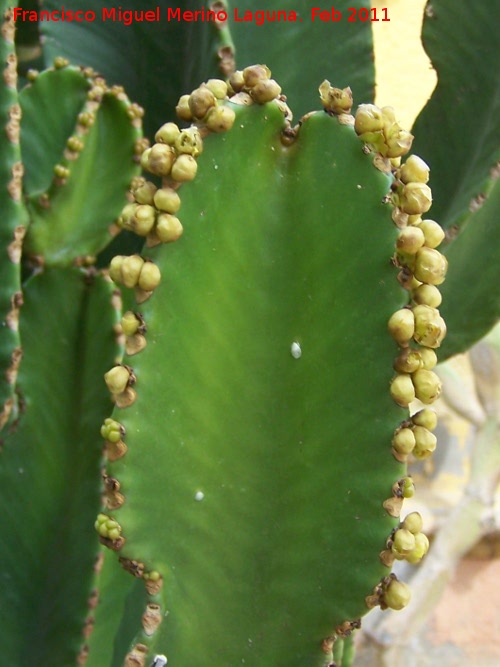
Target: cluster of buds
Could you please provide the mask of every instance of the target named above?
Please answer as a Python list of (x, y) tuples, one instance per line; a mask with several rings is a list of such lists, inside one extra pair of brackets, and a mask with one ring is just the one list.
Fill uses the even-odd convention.
[(352, 89), (349, 87), (342, 89), (331, 86), (329, 80), (324, 80), (319, 87), (320, 98), (323, 107), (326, 112), (340, 118), (344, 124), (354, 124), (354, 118), (350, 114), (353, 103)]
[(109, 461), (115, 461), (123, 457), (126, 453), (127, 447), (123, 440), (125, 433), (125, 429), (122, 424), (117, 421), (110, 418), (106, 418), (100, 430), (101, 435), (105, 441), (105, 452)]
[(386, 544), (386, 548), (380, 555), (381, 560), (386, 566), (391, 566), (395, 560), (405, 560), (412, 564), (418, 564), (427, 553), (429, 548), (429, 541), (426, 535), (422, 532), (423, 524), (421, 515), (417, 512), (413, 512), (408, 515), (391, 534)]
[(135, 254), (130, 256), (117, 255), (111, 261), (109, 268), (109, 274), (113, 282), (120, 283), (129, 288), (135, 288), (136, 300), (141, 303), (151, 296), (152, 293), (160, 283), (161, 277), (160, 271), (156, 264), (150, 261), (144, 259), (139, 255)]
[(271, 72), (266, 65), (253, 65), (241, 70), (236, 71), (229, 77), (229, 89), (233, 96), (230, 100), (240, 104), (249, 105), (253, 102), (260, 104), (264, 104), (272, 101), (280, 97), (281, 93), (281, 88), (277, 82), (271, 78)]
[(393, 454), (398, 461), (405, 462), (411, 454), (415, 459), (420, 460), (427, 458), (435, 451), (437, 439), (433, 432), (437, 425), (437, 416), (435, 412), (428, 408), (424, 408), (413, 415), (410, 419), (403, 422), (395, 432), (392, 442), (392, 450)]
[(355, 131), (359, 137), (371, 150), (385, 158), (392, 159), (399, 158), (409, 152), (413, 139), (413, 135), (402, 128), (396, 120), (394, 108), (388, 106), (380, 108), (372, 104), (363, 104), (358, 107), (355, 115), (354, 124)]
[(125, 350), (128, 355), (131, 356), (139, 352), (147, 346), (145, 335), (147, 328), (142, 314), (136, 312), (128, 311), (124, 313), (121, 319), (120, 326), (120, 330), (125, 339)]
[(106, 514), (100, 513), (95, 521), (94, 526), (100, 538), (101, 542), (110, 548), (116, 551), (122, 548), (122, 547), (126, 540), (121, 535), (122, 529), (118, 522)]

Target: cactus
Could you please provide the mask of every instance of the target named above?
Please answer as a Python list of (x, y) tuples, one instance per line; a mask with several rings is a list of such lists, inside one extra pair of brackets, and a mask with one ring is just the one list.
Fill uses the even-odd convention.
[[(395, 560), (417, 564), (429, 549), (419, 515), (402, 513), (403, 500), (415, 492), (406, 461), (428, 458), (436, 447), (434, 403), (442, 388), (434, 369), (439, 357), (456, 352), (457, 339), (447, 346), (448, 311), (455, 312), (447, 287), (448, 249), (469, 254), (460, 234), (454, 242), (428, 214), (432, 202), (427, 151), (410, 154), (413, 136), (399, 125), (394, 109), (371, 105), (372, 64), (359, 68), (353, 90), (320, 84), (321, 111), (307, 112), (317, 84), (300, 69), (284, 74), (286, 49), (276, 55), (270, 35), (263, 64), (235, 71), (231, 59), (254, 58), (256, 39), (246, 40), (240, 26), (182, 26), (181, 34), (203, 36), (185, 70), (172, 64), (174, 75), (156, 97), (149, 85), (151, 148), (140, 136), (142, 109), (90, 68), (121, 72), (130, 91), (136, 71), (126, 57), (76, 65), (81, 26), (44, 22), (45, 57), (63, 54), (47, 72), (29, 74), (29, 84), (20, 91), (4, 76), (2, 119), (7, 125), (17, 103), (22, 112), (20, 141), (7, 140), (2, 183), (10, 183), (13, 164), (24, 162), (23, 198), (3, 189), (9, 223), (2, 232), (2, 319), (18, 324), (0, 331), (3, 369), (1, 487), (10, 504), (0, 523), (7, 539), (0, 548), (4, 569), (1, 608), (5, 659), (10, 663), (150, 666), (203, 662), (350, 667), (353, 659), (352, 634), (370, 607), (401, 609), (410, 601), (410, 589), (391, 572)], [(291, 47), (301, 49), (301, 35), (323, 55), (328, 53), (311, 30), (288, 32)], [(113, 43), (96, 23), (93, 53), (113, 53)], [(158, 114), (158, 105), (176, 92), (178, 123)], [(159, 53), (158, 27), (153, 25), (145, 59)], [(357, 24), (359, 43), (370, 50), (369, 24)], [(12, 55), (10, 13), (1, 48)], [(23, 268), (8, 254), (14, 239), (18, 259), (22, 242)], [(450, 0), (435, 0), (434, 12), (446, 11)], [(346, 23), (335, 26), (348, 38), (354, 28)], [(346, 49), (344, 73), (356, 62)], [(147, 67), (146, 81), (155, 82), (158, 72)], [(288, 98), (301, 120), (294, 126)], [(477, 216), (496, 204), (493, 194)], [(424, 407), (407, 410), (416, 397)], [(454, 273), (458, 291), (465, 278)], [(127, 49), (137, 44), (127, 32)], [(113, 25), (117, 38), (125, 26)], [(9, 54), (7, 73), (15, 70)]]

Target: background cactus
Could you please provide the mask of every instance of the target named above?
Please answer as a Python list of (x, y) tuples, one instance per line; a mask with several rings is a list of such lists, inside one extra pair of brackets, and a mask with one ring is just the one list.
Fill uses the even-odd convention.
[[(444, 263), (431, 280), (421, 258), (434, 248), (412, 207), (429, 197), (424, 177), (408, 177), (397, 167), (387, 133), (370, 136), (358, 126), (361, 140), (371, 144), (372, 155), (363, 154), (339, 89), (340, 107), (308, 116), (296, 132), (283, 102), (248, 107), (224, 103), (208, 104), (212, 119), (191, 103), (198, 126), (222, 130), (232, 112), (214, 120), (214, 111), (230, 108), (237, 118), (230, 132), (203, 137), (203, 153), (191, 133), (169, 152), (177, 164), (174, 181), (146, 154), (141, 165), (164, 180), (149, 189), (136, 179), (132, 188), (142, 213), (130, 202), (118, 220), (143, 144), (140, 139), (140, 110), (88, 69), (82, 72), (59, 61), (57, 69), (41, 74), (18, 96), (23, 112), (20, 144), (7, 135), (2, 191), (9, 222), (2, 231), (3, 267), (8, 287), (0, 307), (8, 324), (20, 303), (21, 268), (8, 253), (27, 226), (20, 327), (2, 327), (3, 407), (2, 489), (10, 509), (2, 517), (2, 621), (5, 657), (10, 663), (119, 665), (150, 664), (156, 652), (180, 663), (209, 657), (230, 666), (238, 662), (351, 665), (350, 634), (370, 602), (402, 607), (408, 592), (390, 577), (390, 560), (426, 548), (420, 531), (399, 524), (400, 497), (413, 491), (404, 470), (408, 451), (426, 456), (434, 446), (429, 422), (407, 421), (409, 397), (398, 395), (398, 383), (425, 398), (404, 350), (422, 344), (420, 379), (433, 379), (434, 351), (451, 354), (481, 335), (499, 314), (487, 288), (476, 294), (474, 308), (486, 303), (488, 313), (480, 327), (457, 326), (450, 344), (438, 315), (421, 309), (442, 307), (416, 295), (412, 274), (440, 289)], [(328, 72), (321, 26), (268, 24), (257, 37), (254, 26), (235, 26), (233, 32), (206, 24), (167, 25), (173, 39), (164, 40), (164, 25), (140, 24), (132, 41), (120, 23), (45, 24), (44, 58), (62, 54), (127, 86), (148, 107), (147, 134), (152, 138), (172, 107), (180, 95), (216, 75), (219, 63), (228, 69), (235, 45), (239, 65), (266, 60), (299, 115), (314, 106), (313, 93)], [(352, 87), (356, 101), (371, 102), (373, 65), (359, 66), (360, 53), (371, 49), (369, 24), (340, 22), (335, 83)], [(2, 44), (7, 64), (1, 109), (7, 126), (17, 103), (8, 15)], [(157, 87), (159, 53), (164, 68), (176, 39), (190, 45), (184, 68), (175, 63), (168, 85)], [(284, 67), (288, 47), (300, 53), (315, 45), (318, 80), (296, 68)], [(471, 23), (450, 15), (451, 3), (438, 1), (425, 28), (441, 36), (449, 25)], [(439, 90), (422, 117), (432, 123), (444, 107), (439, 96), (457, 89), (449, 70), (442, 68)], [(491, 124), (479, 162), (485, 183), (497, 153), (499, 127)], [(121, 319), (115, 288), (104, 276), (86, 268), (101, 251), (97, 267), (114, 257), (109, 274), (124, 287)], [(387, 329), (392, 314), (405, 312), (411, 296), (414, 331)], [(25, 166), (23, 204), (7, 188), (20, 156)], [(471, 262), (473, 246), (459, 236), (448, 246)], [(419, 153), (432, 167), (433, 193), (439, 190), (432, 157), (441, 140)], [(464, 219), (468, 193), (442, 226), (449, 227)], [(120, 370), (107, 380), (117, 405), (112, 417), (103, 375), (115, 366)], [(120, 320), (128, 356), (120, 357), (113, 326)], [(496, 186), (491, 180), (491, 196), (475, 216), (490, 220)], [(171, 210), (170, 187), (182, 181), (180, 210)], [(121, 550), (101, 555), (93, 525), (97, 514), (97, 528), (103, 542)], [(102, 479), (100, 423), (110, 464)], [(472, 86), (483, 64), (473, 59), (465, 79)], [(80, 31), (96, 40), (90, 54), (80, 50)], [(456, 293), (462, 292), (470, 274), (452, 273)], [(22, 344), (23, 356), (16, 386), (12, 366)], [(114, 219), (125, 229), (107, 248)], [(458, 321), (452, 294), (442, 304)], [(415, 444), (401, 444), (404, 428), (414, 434)], [(397, 140), (409, 149), (409, 138), (395, 125)], [(426, 443), (416, 449), (418, 429), (426, 428)], [(266, 102), (247, 81), (245, 94)], [(23, 48), (34, 38), (22, 24)], [(409, 222), (422, 234), (397, 231)], [(147, 237), (143, 250), (130, 230)], [(486, 8), (473, 17), (488, 25)], [(468, 44), (478, 45), (478, 36), (467, 31)], [(64, 317), (49, 316), (56, 302)], [(46, 599), (53, 580), (57, 594)], [(168, 612), (158, 630), (150, 630)]]

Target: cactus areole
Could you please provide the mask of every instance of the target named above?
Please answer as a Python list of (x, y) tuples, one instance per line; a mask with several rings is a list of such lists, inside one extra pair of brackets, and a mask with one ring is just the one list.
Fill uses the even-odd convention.
[(189, 128), (166, 122), (140, 160), (144, 170), (157, 178), (137, 180), (119, 223), (145, 237), (142, 255), (114, 258), (109, 275), (137, 301), (121, 322), (129, 354), (105, 376), (116, 408), (102, 428), (109, 460), (105, 478), (106, 507), (95, 522), (101, 541), (116, 552), (124, 568), (146, 583), (147, 604), (124, 664), (215, 665), (222, 667), (322, 667), (342, 663), (339, 648), (371, 606), (402, 608), (410, 600), (410, 589), (390, 572), (394, 559), (418, 562), (427, 549), (418, 516), (405, 524), (398, 519), (404, 498), (413, 495), (413, 485), (405, 470), (408, 456), (426, 457), (435, 446), (433, 410), (426, 408), (412, 419), (407, 408), (416, 396), (427, 405), (440, 395), (440, 383), (432, 368), (446, 328), (436, 306), (447, 263), (435, 246), (437, 227), (422, 220), (431, 203), (427, 165), (419, 158), (405, 159), (413, 137), (398, 124), (393, 108), (363, 105), (351, 116), (352, 94), (323, 83), (320, 88), (323, 110), (307, 114), (295, 127), (281, 90), (266, 66), (257, 64), (231, 76), (228, 83), (212, 79), (179, 101), (177, 112)]

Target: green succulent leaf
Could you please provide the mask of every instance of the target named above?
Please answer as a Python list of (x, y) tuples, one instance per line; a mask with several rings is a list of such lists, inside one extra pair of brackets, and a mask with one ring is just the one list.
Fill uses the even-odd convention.
[(125, 361), (136, 374), (137, 400), (129, 407), (115, 410), (114, 417), (125, 426), (128, 454), (108, 467), (119, 483), (127, 501), (113, 513), (127, 541), (119, 553), (163, 574), (167, 616), (159, 630), (155, 648), (179, 663), (194, 662), (202, 645), (206, 661), (225, 667), (244, 661), (249, 665), (314, 665), (325, 659), (320, 643), (343, 621), (356, 619), (366, 611), (365, 598), (388, 571), (378, 558), (394, 523), (381, 506), (405, 468), (390, 455), (392, 434), (405, 412), (393, 403), (388, 392), (396, 346), (386, 330), (389, 317), (408, 300), (390, 261), (397, 233), (387, 204), (382, 203), (392, 179), (374, 168), (352, 128), (319, 111), (304, 121), (296, 141), (287, 149), (279, 142), (284, 116), (274, 104), (259, 108), (234, 107), (238, 116), (230, 133), (206, 139), (196, 179), (181, 188), (184, 235), (176, 243), (146, 250), (162, 271), (162, 283), (139, 309), (148, 325), (146, 349)]
[(116, 315), (111, 305), (112, 285), (98, 276), (89, 281), (81, 270), (48, 270), (31, 278), (25, 288), (20, 326), (24, 354), (18, 381), (24, 407), (15, 432), (6, 440), (1, 454), (0, 481), (1, 504), (0, 527), (3, 536), (0, 545), (0, 621), (2, 628), (2, 660), (8, 665), (35, 664), (41, 667), (72, 667), (84, 642), (83, 632), (85, 620), (90, 613), (88, 601), (94, 581), (93, 570), (99, 547), (93, 523), (101, 501), (100, 475), (102, 442), (97, 432), (108, 402), (106, 387), (99, 378), (118, 353), (113, 331)]

